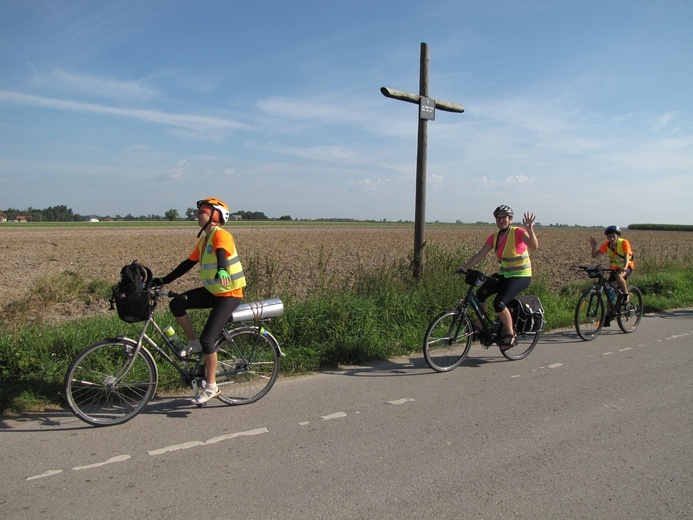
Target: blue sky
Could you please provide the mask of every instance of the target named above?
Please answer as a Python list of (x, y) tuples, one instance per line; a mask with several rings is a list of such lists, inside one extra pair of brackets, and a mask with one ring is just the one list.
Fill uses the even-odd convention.
[(693, 4), (688, 0), (640, 1), (463, 0), (395, 1), (180, 0), (128, 1), (0, 0), (0, 209), (66, 205), (81, 215), (162, 215), (172, 207), (182, 214), (200, 198), (214, 196), (226, 200), (233, 210), (263, 211), (269, 217), (414, 220), (418, 107), (385, 97), (379, 91), (384, 86), (418, 94), (420, 45), (430, 46), (430, 96), (464, 105), (465, 114), (436, 111), (436, 120), (428, 123), (427, 221), (490, 221), (494, 206), (510, 204), (517, 214), (532, 210), (542, 224), (594, 225), (646, 223), (692, 223), (687, 211), (693, 191)]

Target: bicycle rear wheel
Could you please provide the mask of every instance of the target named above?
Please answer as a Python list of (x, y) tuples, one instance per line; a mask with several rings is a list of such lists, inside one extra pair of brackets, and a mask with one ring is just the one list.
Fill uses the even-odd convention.
[(426, 362), (433, 370), (440, 372), (450, 371), (460, 365), (466, 357), (471, 347), (473, 329), (471, 322), (467, 316), (461, 315), (459, 310), (455, 309), (441, 313), (432, 320), (426, 332), (423, 344), (423, 351)]
[(280, 368), (280, 357), (279, 348), (271, 335), (265, 333), (261, 327), (240, 327), (229, 331), (229, 340), (223, 335), (218, 343), (216, 381), (221, 393), (218, 398), (227, 404), (236, 405), (249, 404), (262, 398), (271, 388), (277, 379)]
[(517, 334), (515, 345), (505, 350), (501, 350), (502, 355), (509, 360), (521, 360), (528, 356), (535, 348), (538, 342), (541, 332), (537, 331), (538, 332), (520, 333)]
[(628, 291), (629, 291), (630, 301), (621, 304), (619, 312), (617, 316), (617, 321), (620, 328), (624, 333), (630, 333), (634, 331), (639, 324), (642, 317), (644, 307), (642, 293), (637, 287), (629, 286)]
[(77, 355), (70, 365), (65, 378), (64, 387), (68, 405), (75, 415), (85, 422), (97, 426), (107, 426), (121, 424), (133, 418), (155, 394), (158, 380), (158, 371), (154, 360), (149, 352), (144, 348), (140, 349), (131, 367), (127, 368), (135, 351), (136, 343), (131, 340), (108, 339), (92, 344)]
[(600, 332), (604, 324), (605, 312), (604, 302), (599, 294), (593, 294), (590, 290), (579, 298), (575, 311), (574, 320), (576, 331), (580, 338), (586, 341), (594, 339)]

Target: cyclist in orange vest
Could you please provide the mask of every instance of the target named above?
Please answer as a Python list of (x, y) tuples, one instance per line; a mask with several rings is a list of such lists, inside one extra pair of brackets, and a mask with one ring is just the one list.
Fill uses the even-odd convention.
[(629, 241), (620, 237), (622, 233), (620, 227), (613, 225), (606, 227), (604, 233), (608, 239), (597, 249), (597, 241), (594, 237), (590, 237), (591, 253), (592, 259), (602, 254), (606, 254), (610, 261), (610, 267), (611, 271), (609, 281), (616, 281), (623, 294), (628, 295), (627, 281), (626, 280), (633, 270), (635, 266), (633, 260), (633, 252)]
[(500, 270), (482, 285), (477, 292), (477, 297), (485, 311), (485, 301), (491, 294), (497, 294), (494, 300), (494, 309), (503, 325), (505, 334), (500, 348), (506, 350), (514, 346), (517, 337), (514, 331), (511, 315), (506, 305), (530, 285), (532, 273), (529, 251), (539, 248), (538, 240), (534, 230), (535, 214), (525, 212), (522, 227), (511, 226), (514, 214), (512, 209), (505, 205), (500, 205), (493, 212), (499, 231), (489, 236), (482, 248), (464, 265), (457, 270), (466, 271), (483, 260), (492, 249), (500, 263)]
[[(170, 303), (170, 309), (187, 337), (189, 353), (204, 352), (205, 358), (205, 387), (197, 398), (192, 400), (197, 404), (202, 404), (221, 394), (215, 380), (217, 361), (215, 343), (232, 314), (241, 302), (243, 297), (243, 288), (246, 284), (245, 278), (232, 235), (221, 227), (230, 217), (229, 207), (222, 201), (215, 198), (207, 198), (197, 202), (197, 221), (201, 229), (198, 235), (199, 241), (187, 259), (182, 262), (170, 273), (162, 278), (154, 280), (160, 285), (168, 284), (185, 274), (199, 262), (203, 286), (185, 292), (183, 297), (173, 298)], [(212, 309), (198, 341), (187, 309), (206, 309)]]

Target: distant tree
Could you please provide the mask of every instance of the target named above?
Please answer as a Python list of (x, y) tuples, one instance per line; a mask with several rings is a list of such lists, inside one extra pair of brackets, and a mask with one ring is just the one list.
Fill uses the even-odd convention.
[(185, 214), (187, 219), (190, 220), (194, 218), (197, 212), (197, 209), (195, 208), (190, 207), (186, 210)]
[(243, 220), (270, 220), (263, 212), (259, 212), (255, 211), (256, 212), (242, 210), (234, 214), (240, 215)]
[(289, 215), (280, 216), (278, 220), (287, 221), (291, 221), (292, 219), (293, 218)]
[(179, 215), (177, 210), (175, 209), (169, 209), (169, 210), (165, 212), (165, 218), (170, 221), (178, 220), (179, 219)]

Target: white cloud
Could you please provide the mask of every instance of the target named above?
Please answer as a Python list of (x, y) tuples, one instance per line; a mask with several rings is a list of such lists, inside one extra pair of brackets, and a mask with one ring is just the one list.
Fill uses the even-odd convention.
[(248, 128), (245, 124), (234, 120), (214, 117), (189, 114), (177, 114), (148, 109), (119, 108), (105, 105), (58, 99), (2, 90), (0, 94), (0, 101), (9, 103), (79, 112), (97, 113), (139, 120), (177, 128), (181, 135), (193, 136), (205, 136), (210, 139), (217, 137), (220, 133), (232, 130)]
[(510, 176), (506, 177), (505, 182), (507, 184), (523, 184), (530, 185), (534, 183), (526, 176), (522, 175), (516, 175), (514, 176)]
[(87, 95), (115, 100), (144, 102), (158, 95), (158, 91), (140, 80), (121, 81), (110, 78), (99, 77), (82, 73), (72, 72), (59, 68), (44, 74), (37, 74), (33, 79), (34, 86), (39, 88), (48, 87), (52, 90), (60, 90), (72, 94)]
[(386, 188), (392, 185), (394, 181), (392, 179), (384, 178), (379, 178), (375, 179), (363, 179), (350, 182), (351, 186), (361, 191), (367, 192), (371, 192), (378, 191), (382, 189)]

